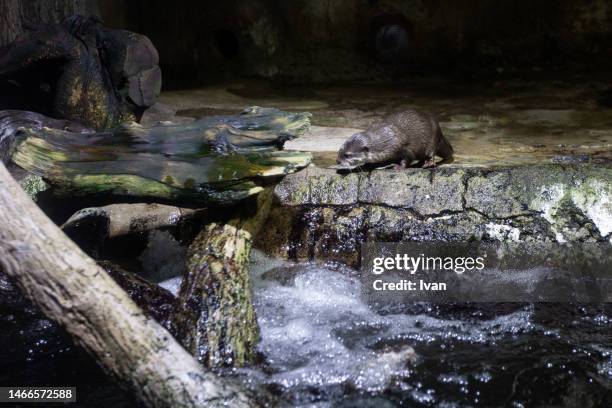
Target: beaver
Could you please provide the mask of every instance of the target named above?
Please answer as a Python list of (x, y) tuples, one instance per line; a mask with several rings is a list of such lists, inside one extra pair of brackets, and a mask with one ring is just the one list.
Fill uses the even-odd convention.
[(338, 153), (336, 169), (352, 169), (370, 164), (377, 164), (386, 165), (395, 163), (400, 168), (405, 168), (417, 160), (420, 167), (427, 168), (435, 167), (437, 163), (433, 160), (436, 155), (444, 159), (439, 163), (450, 163), (453, 159), (453, 148), (442, 133), (438, 122), (432, 114), (411, 109), (386, 116), (381, 122), (371, 126), (365, 131), (354, 134), (345, 142)]

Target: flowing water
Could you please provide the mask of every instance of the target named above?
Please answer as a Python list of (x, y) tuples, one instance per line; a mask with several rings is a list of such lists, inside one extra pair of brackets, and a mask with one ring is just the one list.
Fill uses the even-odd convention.
[(251, 388), (266, 387), (290, 405), (323, 407), (334, 406), (382, 407), (399, 405), (449, 407), (478, 406), (566, 406), (597, 407), (612, 406), (612, 308), (608, 305), (534, 304), (455, 304), (435, 305), (422, 303), (401, 305), (368, 304), (364, 299), (361, 283), (354, 271), (340, 267), (330, 268), (314, 264), (286, 264), (254, 253), (252, 268), (255, 304), (261, 331), (260, 351), (264, 361), (258, 368), (241, 370), (238, 374)]

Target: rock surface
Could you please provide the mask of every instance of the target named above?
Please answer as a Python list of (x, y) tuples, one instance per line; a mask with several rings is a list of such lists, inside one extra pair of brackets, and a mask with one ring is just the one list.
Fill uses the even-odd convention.
[(136, 274), (128, 271), (108, 261), (102, 261), (98, 263), (127, 293), (134, 302), (144, 311), (146, 315), (151, 317), (167, 329), (171, 328), (170, 320), (175, 302), (175, 298), (173, 294), (156, 284), (152, 283)]
[(292, 259), (321, 259), (358, 264), (361, 243), (368, 241), (464, 241), (477, 240), (511, 242), (612, 242), (612, 165), (568, 165), (552, 164), (546, 165), (498, 167), (492, 168), (463, 168), (441, 167), (430, 171), (422, 169), (390, 170), (344, 174), (313, 166), (285, 178), (275, 188), (275, 203), (271, 210), (267, 228), (256, 242), (266, 252)]
[(287, 111), (310, 111), (313, 115), (311, 129), (302, 136), (285, 144), (287, 150), (309, 151), (314, 153), (314, 162), (322, 167), (334, 164), (338, 149), (346, 139), (359, 130), (363, 130), (392, 113), (411, 108), (432, 112), (437, 116), (443, 132), (454, 148), (456, 155), (452, 167), (484, 167), (547, 164), (612, 163), (612, 110), (602, 108), (599, 102), (602, 90), (609, 89), (609, 82), (595, 77), (585, 78), (562, 82), (551, 78), (534, 80), (524, 79), (512, 79), (501, 81), (467, 82), (437, 78), (418, 78), (408, 83), (389, 86), (379, 84), (277, 86), (261, 81), (234, 81), (196, 89), (164, 92), (161, 99), (167, 110), (180, 116), (200, 117), (206, 115), (229, 114), (251, 105), (274, 106)]

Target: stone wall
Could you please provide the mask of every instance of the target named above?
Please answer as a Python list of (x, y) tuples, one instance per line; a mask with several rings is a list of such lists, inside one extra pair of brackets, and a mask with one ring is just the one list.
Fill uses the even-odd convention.
[(410, 241), (439, 241), (446, 242), (480, 240), (487, 241), (612, 243), (612, 166), (574, 165), (540, 165), (536, 166), (488, 168), (464, 168), (442, 167), (433, 170), (409, 169), (402, 171), (387, 170), (341, 175), (332, 170), (311, 167), (285, 178), (275, 189), (275, 201), (262, 236), (256, 240), (264, 251), (289, 259), (338, 261), (358, 265), (360, 246), (365, 240), (387, 242)]

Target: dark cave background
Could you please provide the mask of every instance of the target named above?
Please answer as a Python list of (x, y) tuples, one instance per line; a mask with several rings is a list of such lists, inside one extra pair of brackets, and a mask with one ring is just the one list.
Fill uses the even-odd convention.
[(519, 0), (299, 0), (77, 0), (0, 0), (0, 45), (7, 43), (29, 23), (58, 20), (73, 13), (98, 14), (108, 26), (140, 32), (150, 37), (160, 53), (165, 89), (192, 87), (230, 78), (261, 78), (297, 83), (390, 82), (426, 75), (434, 75), (464, 79), (479, 79), (485, 77), (537, 75), (562, 76), (569, 72), (605, 72), (611, 67), (612, 43), (612, 0)]
[(533, 75), (609, 69), (612, 50), (612, 2), (604, 0), (579, 1), (569, 0), (461, 0), (455, 1), (433, 0), (191, 0), (169, 2), (164, 0), (114, 0), (98, 2), (102, 18), (109, 26), (126, 28), (148, 35), (159, 50), (166, 88), (196, 86), (225, 78), (250, 77), (307, 83), (319, 82), (395, 81), (420, 75), (438, 75), (472, 79), (495, 76)]

